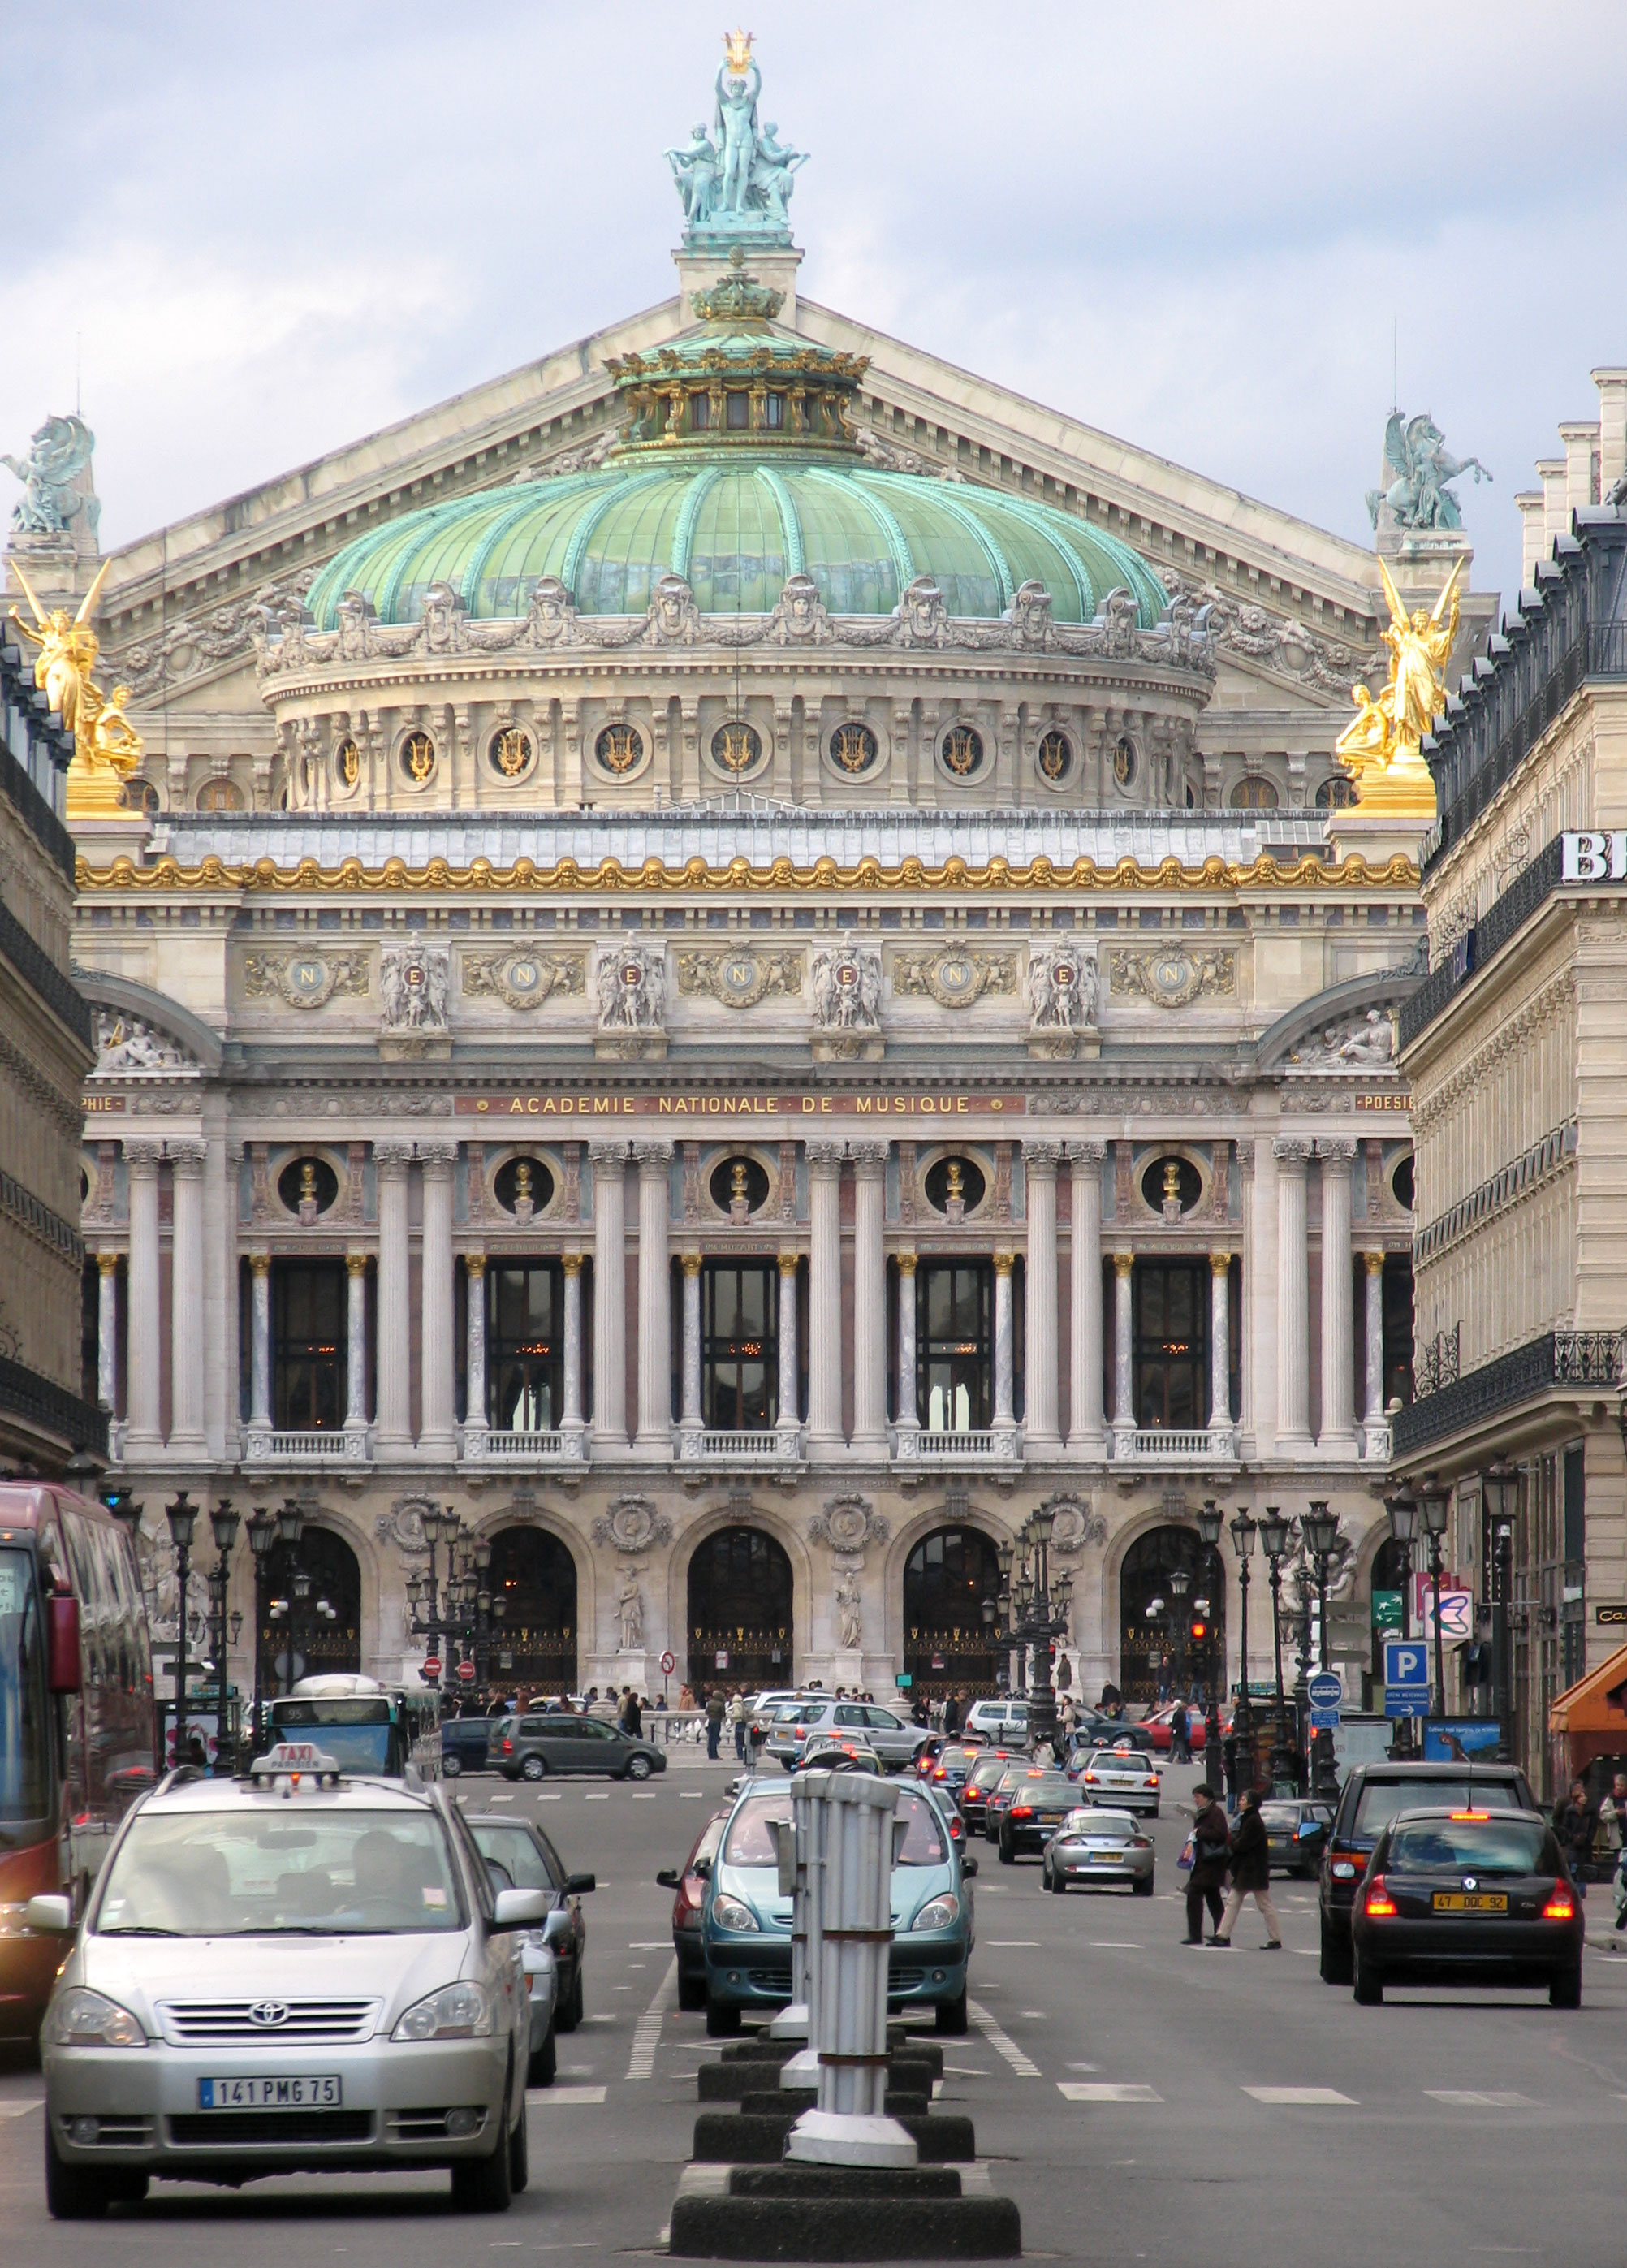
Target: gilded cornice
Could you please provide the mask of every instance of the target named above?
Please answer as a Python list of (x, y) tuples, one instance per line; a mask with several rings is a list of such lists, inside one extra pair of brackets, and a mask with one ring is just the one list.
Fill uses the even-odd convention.
[(1311, 855), (1280, 862), (1268, 850), (1247, 865), (1212, 857), (1192, 867), (1170, 856), (1150, 866), (1127, 857), (1107, 867), (1086, 855), (1064, 866), (1042, 855), (1021, 865), (998, 856), (978, 867), (954, 855), (935, 866), (910, 856), (890, 866), (869, 855), (847, 866), (827, 856), (801, 867), (784, 856), (758, 866), (741, 856), (719, 865), (696, 857), (676, 867), (652, 858), (632, 868), (613, 857), (586, 866), (568, 857), (542, 867), (524, 855), (504, 868), (482, 857), (460, 867), (438, 856), (414, 868), (395, 856), (372, 868), (353, 856), (327, 868), (310, 857), (284, 866), (269, 857), (232, 865), (212, 855), (185, 867), (171, 855), (139, 866), (126, 855), (99, 869), (80, 857), (76, 877), (81, 892), (128, 891), (150, 895), (191, 890), (260, 892), (534, 892), (582, 893), (803, 892), (1096, 890), (1108, 892), (1310, 890), (1417, 888), (1419, 870), (1412, 860), (1399, 852), (1378, 865), (1352, 852), (1336, 865)]

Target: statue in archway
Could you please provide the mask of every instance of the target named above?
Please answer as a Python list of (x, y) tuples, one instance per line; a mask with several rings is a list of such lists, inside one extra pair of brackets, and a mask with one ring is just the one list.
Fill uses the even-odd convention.
[(644, 1607), (637, 1578), (647, 1568), (648, 1561), (640, 1560), (622, 1567), (618, 1598), (619, 1651), (636, 1653), (644, 1651)]
[(843, 1652), (857, 1652), (862, 1650), (863, 1640), (861, 1601), (858, 1569), (848, 1568), (842, 1571), (836, 1582), (835, 1594), (839, 1616), (840, 1644)]

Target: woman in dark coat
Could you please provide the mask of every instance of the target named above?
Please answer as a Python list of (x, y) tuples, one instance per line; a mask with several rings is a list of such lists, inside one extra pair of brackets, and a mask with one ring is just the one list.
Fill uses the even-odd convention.
[(1247, 1896), (1253, 1895), (1270, 1933), (1265, 1949), (1281, 1949), (1280, 1923), (1270, 1892), (1270, 1864), (1268, 1836), (1261, 1811), (1258, 1790), (1246, 1790), (1231, 1845), (1231, 1893), (1212, 1942), (1220, 1947), (1230, 1947), (1232, 1930)]
[(1207, 1905), (1214, 1929), (1218, 1933), (1222, 1917), (1221, 1887), (1226, 1877), (1230, 1829), (1226, 1815), (1207, 1784), (1201, 1784), (1193, 1790), (1195, 1816), (1193, 1828), (1194, 1863), (1187, 1880), (1187, 1944), (1201, 1944), (1204, 1908)]

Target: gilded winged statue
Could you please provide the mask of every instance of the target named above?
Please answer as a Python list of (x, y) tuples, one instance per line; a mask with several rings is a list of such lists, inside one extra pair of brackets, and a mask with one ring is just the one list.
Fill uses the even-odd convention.
[(1391, 622), (1380, 635), (1391, 655), (1389, 681), (1376, 697), (1360, 683), (1352, 690), (1358, 713), (1335, 744), (1334, 753), (1355, 777), (1360, 804), (1404, 815), (1433, 815), (1434, 784), (1421, 754), (1421, 742), (1445, 706), (1444, 671), (1456, 637), (1460, 620), (1459, 566), (1455, 564), (1432, 610), (1405, 608), (1384, 561), (1380, 566)]
[(121, 810), (123, 785), (138, 770), (144, 752), (143, 739), (124, 712), (129, 688), (120, 685), (107, 697), (91, 675), (100, 648), (92, 621), (109, 563), (105, 560), (76, 613), (42, 607), (14, 553), (11, 562), (34, 616), (32, 625), (16, 606), (9, 613), (20, 636), (35, 647), (34, 681), (74, 739), (75, 751), (68, 776), (69, 817), (107, 817)]

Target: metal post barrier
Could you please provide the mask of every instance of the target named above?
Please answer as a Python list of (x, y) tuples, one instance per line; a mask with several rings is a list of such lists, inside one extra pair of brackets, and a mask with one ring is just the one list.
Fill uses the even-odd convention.
[(917, 2162), (917, 2144), (902, 2124), (885, 2114), (888, 1965), (892, 1942), (891, 1901), (898, 1791), (894, 1785), (860, 1774), (807, 1774), (805, 1786), (814, 1815), (809, 1857), (810, 1904), (817, 1903), (817, 1928), (810, 1933), (811, 2019), (819, 2068), (817, 2107), (799, 2117), (787, 2139), (784, 2154), (790, 2161), (858, 2166), (912, 2166)]
[(791, 2001), (769, 2023), (770, 2037), (808, 2043), (781, 2070), (781, 2086), (794, 2088), (817, 2082), (817, 2053), (814, 2046), (812, 1967), (809, 1955), (810, 1918), (809, 1858), (816, 1812), (804, 1776), (793, 1782), (790, 1791), (791, 1815), (790, 1822), (770, 1822), (778, 1851), (781, 1894), (791, 1896)]

